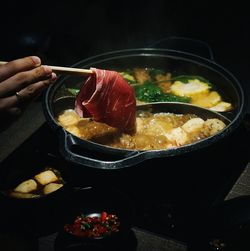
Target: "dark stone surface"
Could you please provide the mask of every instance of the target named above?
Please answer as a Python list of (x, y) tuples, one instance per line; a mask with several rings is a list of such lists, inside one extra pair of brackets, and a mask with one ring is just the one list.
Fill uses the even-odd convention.
[[(133, 227), (132, 232), (137, 243), (135, 249), (130, 249), (128, 250), (143, 251), (160, 251), (158, 250), (165, 251), (186, 251), (187, 249), (186, 245), (183, 243), (170, 238), (166, 238), (162, 236), (154, 234), (154, 233), (138, 228), (134, 228)], [(39, 239), (39, 251), (53, 251), (54, 249), (54, 244), (57, 237), (57, 233), (55, 233), (50, 235)]]

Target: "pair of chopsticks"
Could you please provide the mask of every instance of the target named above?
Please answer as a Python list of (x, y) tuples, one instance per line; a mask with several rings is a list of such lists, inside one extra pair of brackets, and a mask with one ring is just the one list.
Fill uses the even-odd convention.
[[(52, 70), (54, 72), (58, 74), (72, 75), (83, 76), (89, 75), (93, 74), (93, 71), (89, 69), (74, 68), (70, 67), (51, 66), (49, 66)], [(0, 61), (0, 66), (5, 64), (8, 63), (4, 61)]]

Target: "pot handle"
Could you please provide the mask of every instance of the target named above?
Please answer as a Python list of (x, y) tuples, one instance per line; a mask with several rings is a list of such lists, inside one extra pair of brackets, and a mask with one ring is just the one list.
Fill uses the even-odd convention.
[(136, 151), (131, 154), (128, 155), (123, 158), (116, 160), (109, 160), (109, 161), (97, 159), (86, 156), (81, 155), (76, 153), (71, 150), (74, 145), (77, 145), (75, 140), (73, 136), (65, 131), (64, 129), (60, 130), (59, 131), (59, 142), (60, 146), (59, 146), (61, 154), (69, 161), (78, 164), (93, 168), (110, 170), (119, 169), (137, 164), (147, 159), (155, 157), (153, 155), (148, 152), (144, 151), (140, 152)]
[(174, 36), (169, 36), (155, 41), (148, 45), (147, 47), (152, 48), (158, 47), (162, 48), (178, 50), (185, 52), (187, 52), (202, 56), (213, 61), (214, 61), (214, 55), (212, 50), (208, 43), (205, 42), (200, 40), (190, 38)]

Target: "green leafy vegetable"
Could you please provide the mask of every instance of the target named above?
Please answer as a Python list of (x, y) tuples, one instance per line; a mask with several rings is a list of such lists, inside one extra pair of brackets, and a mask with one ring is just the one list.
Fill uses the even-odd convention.
[(150, 82), (145, 82), (144, 84), (137, 86), (134, 87), (136, 96), (137, 99), (141, 101), (148, 102), (183, 102), (187, 103), (191, 102), (191, 99), (188, 97), (183, 97), (177, 96), (173, 94), (163, 93), (163, 92), (160, 87)]
[(128, 72), (130, 71), (126, 71), (118, 73), (126, 80), (129, 82), (127, 83), (134, 84), (136, 83), (136, 81), (134, 77), (131, 73)]
[(74, 88), (67, 88), (67, 89), (72, 95), (76, 96), (79, 92), (81, 90)]

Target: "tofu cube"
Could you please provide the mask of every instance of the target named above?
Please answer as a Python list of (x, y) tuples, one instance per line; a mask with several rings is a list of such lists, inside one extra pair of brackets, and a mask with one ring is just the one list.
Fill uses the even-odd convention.
[(38, 182), (42, 185), (47, 185), (49, 183), (54, 182), (58, 180), (58, 178), (53, 171), (49, 170), (45, 171), (44, 171), (38, 174), (34, 177), (37, 182)]
[(24, 193), (28, 193), (37, 189), (37, 184), (35, 180), (31, 179), (30, 179), (28, 180), (27, 180), (19, 184), (14, 190), (16, 192)]
[(53, 192), (57, 190), (63, 186), (63, 184), (55, 183), (50, 183), (46, 185), (43, 190), (44, 194), (48, 194)]

